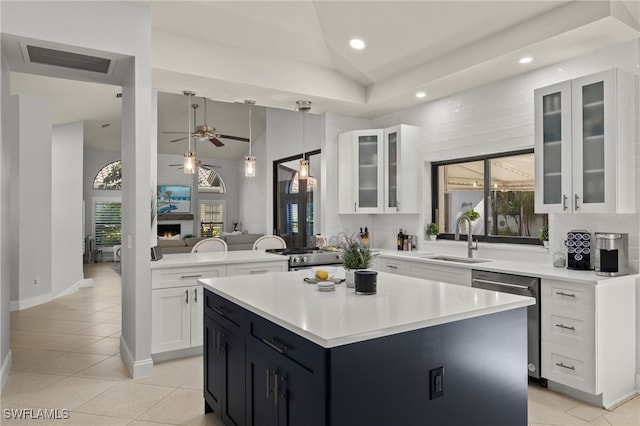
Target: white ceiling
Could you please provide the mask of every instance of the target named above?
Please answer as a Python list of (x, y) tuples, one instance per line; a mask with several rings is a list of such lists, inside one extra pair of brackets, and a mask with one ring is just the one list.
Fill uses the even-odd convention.
[[(171, 137), (160, 132), (186, 129), (186, 102), (182, 90), (193, 90), (199, 95), (215, 100), (220, 108), (211, 108), (210, 123), (222, 132), (247, 137), (247, 109), (243, 99), (255, 99), (258, 105), (293, 110), (297, 99), (313, 101), (312, 113), (329, 112), (360, 117), (374, 118), (461, 91), (639, 37), (640, 1), (529, 1), (525, 0), (491, 1), (341, 1), (299, 0), (295, 1), (146, 1), (152, 12), (152, 59), (154, 88), (174, 96), (159, 96), (159, 152), (176, 152), (175, 144), (165, 142)], [(119, 101), (115, 98), (118, 88), (97, 84), (72, 82), (13, 72), (12, 93), (42, 94), (51, 97), (56, 122), (86, 119), (86, 145), (105, 149), (119, 149)], [(361, 37), (368, 44), (364, 51), (353, 51), (347, 43), (353, 37)], [(225, 158), (239, 158), (246, 149), (246, 142), (224, 142), (239, 147)], [(520, 65), (517, 60), (525, 55), (534, 57), (532, 64)], [(418, 89), (427, 92), (427, 98), (416, 99)], [(231, 108), (229, 114), (222, 113), (225, 107)], [(213, 154), (223, 156), (221, 148)]]

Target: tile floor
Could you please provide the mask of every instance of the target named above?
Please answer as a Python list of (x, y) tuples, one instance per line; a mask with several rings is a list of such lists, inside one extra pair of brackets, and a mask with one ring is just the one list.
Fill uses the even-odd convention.
[[(67, 426), (158, 426), (175, 425), (218, 426), (223, 425), (215, 414), (203, 415), (202, 382), (202, 360), (201, 356), (155, 364), (154, 376), (136, 380), (131, 379), (119, 355), (121, 285), (119, 276), (112, 268), (112, 263), (85, 264), (85, 277), (94, 279), (96, 286), (45, 304), (11, 314), (11, 347), (13, 355), (13, 366), (3, 393), (0, 398), (0, 425), (39, 425), (58, 424)], [(640, 426), (640, 395), (611, 411), (599, 409), (547, 390), (532, 384), (529, 388), (529, 426), (577, 426), (586, 425), (619, 426)], [(36, 408), (69, 409), (69, 418), (61, 420), (18, 420), (5, 418), (5, 408)]]

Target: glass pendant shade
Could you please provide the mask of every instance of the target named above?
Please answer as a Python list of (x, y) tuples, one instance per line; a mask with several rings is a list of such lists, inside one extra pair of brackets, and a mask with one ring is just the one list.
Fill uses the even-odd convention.
[(184, 155), (184, 173), (187, 174), (193, 174), (195, 173), (196, 165), (196, 160), (195, 153), (191, 152), (192, 151), (187, 151)]
[(255, 177), (256, 165), (256, 159), (255, 157), (250, 155), (245, 157), (245, 177)]
[(307, 179), (309, 176), (309, 161), (307, 160), (301, 159), (299, 165), (299, 179)]

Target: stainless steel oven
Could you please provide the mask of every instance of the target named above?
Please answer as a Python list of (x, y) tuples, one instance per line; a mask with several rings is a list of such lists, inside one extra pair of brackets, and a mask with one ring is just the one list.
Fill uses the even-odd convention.
[(536, 300), (536, 304), (527, 307), (527, 327), (528, 349), (528, 375), (536, 379), (541, 379), (540, 370), (540, 342), (541, 336), (540, 313), (540, 279), (536, 277), (532, 277), (501, 273), (472, 270), (472, 287), (531, 297)]
[(290, 249), (268, 249), (267, 252), (279, 254), (283, 255), (287, 255), (289, 259), (288, 266), (289, 271), (293, 271), (311, 268), (317, 266), (338, 266), (342, 264), (339, 253), (337, 252), (325, 251), (314, 248), (294, 248)]

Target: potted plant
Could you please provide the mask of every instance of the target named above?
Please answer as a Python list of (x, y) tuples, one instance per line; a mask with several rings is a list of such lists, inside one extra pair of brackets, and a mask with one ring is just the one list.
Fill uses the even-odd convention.
[(372, 254), (368, 245), (364, 244), (359, 236), (355, 234), (350, 237), (346, 237), (344, 241), (341, 243), (342, 253), (342, 260), (345, 271), (345, 282), (348, 287), (355, 287), (354, 276), (354, 271), (360, 269), (366, 269), (370, 267), (372, 262)]
[(548, 225), (546, 224), (542, 227), (539, 238), (541, 242), (542, 241), (545, 248), (548, 248), (548, 241), (549, 237), (548, 232)]
[(439, 233), (439, 228), (437, 223), (433, 222), (427, 226), (426, 230), (426, 234), (429, 240), (431, 241), (435, 241), (437, 236)]

